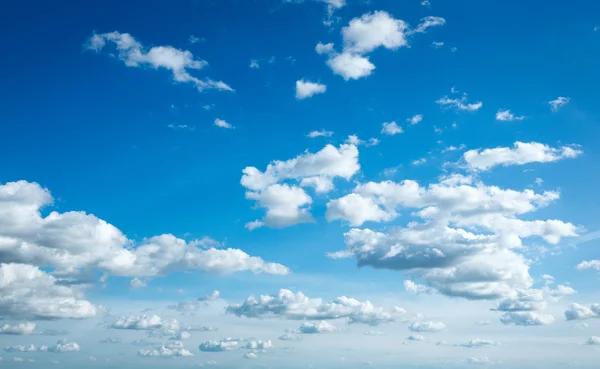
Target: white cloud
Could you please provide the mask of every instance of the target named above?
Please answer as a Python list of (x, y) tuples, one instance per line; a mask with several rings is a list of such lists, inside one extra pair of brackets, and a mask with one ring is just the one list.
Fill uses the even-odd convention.
[(226, 311), (237, 316), (252, 318), (274, 318), (279, 317), (294, 320), (326, 320), (347, 318), (349, 323), (360, 323), (374, 326), (384, 323), (397, 321), (402, 318), (395, 311), (389, 312), (380, 307), (376, 307), (369, 301), (362, 302), (355, 299), (342, 296), (330, 302), (324, 302), (319, 298), (309, 298), (300, 292), (295, 293), (286, 289), (281, 289), (278, 294), (270, 295), (261, 295), (258, 299), (253, 296), (248, 298), (241, 304), (234, 304), (227, 307)]
[(409, 330), (413, 331), (414, 332), (440, 332), (444, 330), (445, 330), (446, 326), (442, 322), (438, 322), (429, 321), (425, 322), (414, 322), (409, 325)]
[(565, 312), (565, 317), (567, 321), (576, 320), (583, 320), (587, 319), (600, 318), (600, 304), (593, 304), (589, 307), (575, 303), (569, 305), (567, 310)]
[[(462, 297), (469, 299), (488, 299), (509, 298), (517, 295), (517, 290), (526, 290), (532, 286), (533, 280), (529, 274), (529, 261), (522, 255), (513, 251), (522, 247), (522, 238), (539, 237), (552, 244), (556, 244), (563, 237), (576, 236), (577, 229), (573, 224), (555, 220), (521, 220), (517, 216), (534, 211), (558, 199), (559, 193), (548, 191), (539, 194), (531, 190), (519, 191), (501, 189), (495, 186), (487, 186), (469, 177), (455, 175), (442, 178), (439, 182), (422, 188), (417, 182), (408, 180), (398, 183), (390, 181), (372, 182), (358, 185), (351, 194), (329, 201), (327, 215), (328, 220), (346, 220), (356, 227), (366, 221), (393, 220), (401, 208), (415, 208), (419, 210), (411, 215), (423, 219), (423, 224), (412, 220), (406, 228), (392, 227), (387, 234), (366, 229), (352, 229), (345, 234), (346, 249), (344, 255), (353, 254), (359, 265), (394, 270), (406, 270), (426, 282), (426, 287), (417, 288), (414, 284), (407, 287), (423, 291), (430, 288), (446, 295)], [(513, 315), (508, 318), (518, 319), (520, 314)], [(555, 292), (546, 291), (550, 296)], [(547, 320), (543, 315), (539, 320)]]
[(592, 260), (588, 261), (584, 261), (577, 265), (577, 270), (594, 269), (600, 271), (600, 260)]
[(190, 70), (201, 70), (209, 64), (205, 61), (200, 59), (196, 59), (190, 51), (184, 50), (180, 50), (170, 46), (155, 46), (147, 49), (133, 37), (127, 33), (122, 33), (115, 31), (114, 32), (99, 34), (93, 34), (86, 44), (87, 49), (98, 52), (104, 49), (108, 43), (112, 43), (116, 49), (117, 56), (127, 67), (150, 67), (154, 69), (164, 68), (168, 70), (172, 73), (174, 82), (185, 83), (191, 83), (195, 85), (200, 92), (209, 89), (213, 89), (229, 91), (234, 91), (231, 87), (221, 81), (215, 81), (208, 78), (204, 79), (200, 79), (191, 75)]
[(506, 325), (512, 324), (522, 326), (530, 326), (549, 325), (555, 322), (555, 319), (552, 315), (534, 311), (520, 311), (516, 312), (508, 312), (503, 315), (501, 319), (501, 322)]
[(438, 42), (434, 41), (433, 43), (432, 41), (432, 46), (436, 48), (440, 48), (444, 46), (444, 42)]
[(181, 341), (176, 341), (163, 345), (156, 349), (142, 349), (138, 350), (138, 355), (144, 357), (165, 357), (169, 358), (174, 357), (189, 357), (194, 356), (193, 353), (186, 349)]
[(419, 3), (423, 6), (430, 7), (431, 5), (430, 1), (428, 0), (424, 0)]
[(159, 316), (155, 315), (143, 315), (141, 316), (137, 316), (123, 317), (116, 320), (110, 327), (114, 329), (146, 330), (154, 329), (159, 328), (163, 326), (163, 321)]
[(264, 340), (248, 340), (246, 344), (245, 348), (255, 350), (265, 350), (270, 349), (274, 347), (272, 341), (268, 340), (262, 341)]
[(188, 39), (189, 42), (193, 44), (194, 44), (205, 41), (205, 39), (200, 37), (198, 37), (194, 35), (190, 35)]
[(416, 166), (425, 164), (427, 161), (427, 159), (425, 158), (422, 158), (412, 161), (412, 165), (415, 165)]
[(250, 62), (249, 67), (252, 69), (256, 69), (260, 68), (260, 66), (258, 60), (254, 59), (253, 58)]
[(452, 145), (442, 150), (442, 153), (451, 152), (455, 151), (464, 150), (466, 147), (466, 145), (462, 144), (457, 147)]
[(220, 291), (216, 290), (212, 292), (211, 295), (205, 296), (198, 298), (198, 301), (207, 302), (212, 302), (218, 300), (220, 296)]
[(418, 284), (410, 280), (405, 280), (403, 284), (406, 292), (417, 295), (422, 294), (430, 294), (434, 291), (432, 289), (424, 285)]
[(389, 49), (394, 49), (409, 45), (404, 34), (409, 25), (401, 20), (395, 19), (388, 13), (384, 11), (375, 11), (377, 12), (364, 14), (359, 18), (352, 19), (347, 26), (342, 29), (342, 34), (344, 42), (344, 51), (351, 53), (362, 54), (370, 52), (377, 48), (382, 46)]
[(48, 351), (51, 352), (59, 353), (70, 352), (75, 352), (80, 351), (80, 346), (76, 343), (63, 340), (59, 340), (55, 345), (48, 347)]
[(595, 336), (591, 336), (591, 337), (587, 339), (586, 344), (589, 345), (600, 345), (600, 337)]
[(123, 341), (119, 338), (113, 337), (109, 337), (105, 339), (99, 341), (99, 343), (112, 344), (121, 344), (122, 342)]
[(254, 352), (249, 352), (244, 354), (244, 358), (249, 359), (254, 359), (258, 357)]
[(345, 52), (332, 56), (328, 59), (327, 64), (335, 74), (341, 75), (345, 80), (355, 79), (354, 80), (362, 78), (370, 75), (376, 67), (370, 61), (368, 57), (356, 54)]
[(354, 145), (343, 144), (338, 149), (332, 145), (326, 145), (323, 149), (316, 153), (307, 152), (287, 161), (282, 161), (278, 160), (271, 162), (263, 173), (255, 167), (248, 167), (244, 168), (241, 184), (248, 189), (254, 191), (260, 191), (265, 189), (272, 185), (285, 180), (292, 179), (300, 180), (306, 177), (322, 176), (331, 178), (340, 177), (348, 180), (357, 173), (360, 168), (358, 161), (358, 148)]
[(130, 288), (142, 288), (147, 287), (147, 283), (145, 280), (135, 277), (137, 278), (133, 278), (130, 282)]
[(459, 111), (476, 111), (482, 108), (483, 103), (480, 101), (473, 103), (469, 103), (467, 97), (466, 93), (460, 98), (452, 98), (445, 96), (435, 102), (443, 108), (453, 108)]
[(216, 118), (214, 122), (214, 125), (218, 127), (226, 129), (230, 129), (234, 128), (232, 125), (224, 120), (217, 118)]
[(296, 83), (296, 99), (305, 99), (313, 96), (317, 94), (321, 94), (326, 92), (327, 87), (323, 84), (302, 80), (298, 80)]
[(281, 228), (290, 226), (301, 223), (313, 222), (309, 206), (312, 202), (312, 198), (301, 188), (296, 186), (290, 186), (286, 184), (274, 184), (261, 191), (257, 192), (250, 191), (246, 192), (246, 198), (250, 200), (255, 200), (259, 207), (267, 209), (266, 215), (261, 223), (273, 228)]
[(501, 121), (513, 121), (518, 120), (516, 121), (524, 120), (526, 116), (516, 116), (508, 110), (499, 110), (496, 114), (496, 120)]
[(338, 199), (330, 200), (327, 205), (326, 217), (328, 221), (341, 220), (348, 221), (349, 225), (356, 226), (361, 225), (368, 221), (378, 222), (391, 220), (396, 216), (396, 212), (387, 212), (381, 209), (372, 199), (363, 197), (357, 194), (350, 194)]
[(387, 135), (394, 135), (403, 133), (403, 131), (402, 127), (398, 126), (396, 122), (392, 121), (393, 122), (385, 122), (382, 124), (382, 128), (381, 133)]
[(239, 344), (239, 340), (230, 338), (225, 339), (220, 341), (210, 340), (202, 342), (199, 346), (199, 351), (210, 352), (218, 352), (229, 351), (237, 349)]
[(407, 123), (408, 122), (413, 125), (415, 125), (419, 123), (423, 120), (423, 115), (421, 114), (417, 114), (413, 116), (412, 117), (407, 119)]
[(457, 346), (469, 348), (478, 348), (494, 346), (498, 346), (499, 344), (500, 343), (494, 341), (481, 339), (477, 338), (477, 339), (470, 340), (469, 342), (457, 345)]
[(331, 137), (333, 134), (333, 132), (322, 129), (322, 130), (308, 132), (307, 137), (311, 138), (324, 137)]
[(9, 324), (5, 324), (0, 327), (0, 334), (15, 335), (27, 335), (32, 334), (35, 330), (37, 324), (30, 322), (20, 322), (22, 323)]
[(407, 340), (412, 341), (425, 341), (425, 337), (417, 334), (418, 335), (411, 335), (407, 337)]
[(436, 26), (441, 26), (446, 24), (446, 22), (444, 18), (432, 16), (427, 16), (429, 17), (422, 18), (420, 23), (415, 29), (410, 32), (415, 33), (424, 33), (428, 28)]
[(335, 44), (331, 43), (324, 44), (320, 42), (316, 45), (315, 50), (318, 54), (330, 54), (334, 52), (334, 45)]
[(556, 112), (565, 105), (570, 102), (570, 98), (568, 97), (558, 97), (557, 99), (547, 102), (550, 106), (551, 111)]
[(302, 339), (302, 337), (297, 334), (291, 333), (287, 333), (278, 337), (279, 340), (288, 341), (301, 341)]
[(475, 357), (471, 357), (467, 360), (469, 364), (480, 365), (487, 364), (491, 362), (487, 356), (477, 356)]
[(575, 158), (583, 153), (581, 150), (567, 146), (563, 146), (559, 148), (553, 148), (547, 145), (535, 142), (526, 143), (517, 141), (512, 147), (500, 147), (482, 150), (478, 149), (470, 150), (464, 153), (463, 157), (470, 169), (477, 170), (488, 170), (499, 165), (505, 166), (522, 165), (530, 163), (543, 163), (552, 162), (567, 158)]
[(306, 334), (310, 334), (329, 333), (339, 331), (336, 327), (326, 321), (321, 321), (317, 323), (310, 323), (308, 322), (302, 323), (299, 329), (299, 333)]
[(320, 194), (329, 192), (334, 189), (334, 185), (332, 179), (327, 177), (320, 177), (311, 177), (303, 178), (300, 184), (301, 187), (311, 187), (315, 189), (315, 192), (320, 193)]

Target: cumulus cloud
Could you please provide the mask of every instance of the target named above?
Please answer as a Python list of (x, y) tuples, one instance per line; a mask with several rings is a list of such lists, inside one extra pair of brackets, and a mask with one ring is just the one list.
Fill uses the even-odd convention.
[(396, 122), (392, 121), (393, 122), (384, 122), (382, 125), (381, 133), (387, 135), (393, 135), (400, 134), (404, 132), (402, 127), (398, 126)]
[[(555, 220), (522, 220), (517, 217), (546, 206), (559, 198), (559, 193), (550, 191), (538, 193), (531, 190), (517, 191), (486, 185), (469, 177), (458, 175), (450, 175), (426, 187), (422, 187), (416, 181), (406, 180), (399, 183), (388, 181), (359, 184), (351, 194), (329, 201), (327, 215), (329, 220), (342, 219), (357, 227), (366, 221), (394, 220), (401, 208), (419, 209), (411, 215), (423, 219), (422, 223), (412, 221), (405, 227), (391, 227), (387, 233), (377, 232), (367, 229), (352, 229), (345, 234), (346, 249), (343, 256), (354, 255), (359, 267), (370, 266), (378, 269), (407, 270), (426, 282), (426, 287), (419, 288), (409, 282), (407, 288), (424, 291), (428, 288), (446, 295), (475, 299), (495, 299), (517, 297), (519, 290), (528, 290), (534, 282), (529, 273), (529, 263), (523, 255), (514, 251), (522, 247), (522, 238), (539, 237), (552, 244), (558, 243), (562, 237), (577, 236), (577, 228), (573, 224)], [(522, 314), (508, 314), (515, 320)], [(549, 321), (544, 316), (540, 320)]]
[(190, 357), (195, 355), (185, 348), (181, 341), (175, 341), (170, 343), (163, 345), (158, 348), (154, 349), (142, 349), (138, 350), (138, 355), (144, 357), (164, 357), (168, 358), (177, 357)]
[(556, 112), (561, 108), (570, 102), (570, 98), (568, 97), (558, 97), (557, 99), (547, 102), (550, 106), (551, 111)]
[(441, 322), (428, 321), (426, 322), (414, 322), (409, 325), (409, 330), (413, 331), (414, 332), (440, 332), (444, 330), (445, 330), (446, 326)]
[(163, 323), (162, 319), (157, 315), (144, 315), (140, 316), (132, 316), (119, 318), (109, 326), (114, 329), (146, 330), (154, 329), (162, 327)]
[(577, 270), (594, 269), (600, 271), (600, 260), (592, 260), (588, 261), (584, 261), (577, 265)]
[(130, 282), (130, 288), (142, 288), (147, 286), (147, 282), (145, 280), (135, 277), (137, 278), (133, 278)]
[(422, 294), (430, 294), (434, 292), (434, 290), (424, 285), (420, 284), (418, 284), (410, 280), (405, 280), (403, 284), (406, 292), (417, 295)]
[(231, 338), (227, 338), (220, 341), (210, 340), (202, 342), (199, 346), (199, 351), (210, 352), (217, 352), (230, 351), (238, 348), (240, 340), (235, 339)]
[(586, 342), (587, 345), (600, 345), (600, 337), (595, 336), (591, 336), (593, 337), (588, 338)]
[(340, 53), (336, 52), (333, 44), (318, 43), (315, 49), (317, 53), (329, 55), (327, 63), (334, 73), (339, 75), (346, 79), (358, 79), (370, 75), (375, 68), (366, 55), (378, 48), (382, 47), (392, 50), (408, 46), (407, 36), (412, 34), (425, 32), (426, 28), (445, 24), (445, 19), (437, 17), (427, 17), (422, 19), (420, 24), (412, 31), (406, 22), (395, 18), (385, 11), (375, 11), (350, 20), (349, 24), (342, 28), (343, 49)]
[(307, 137), (311, 138), (324, 137), (331, 137), (333, 134), (333, 132), (322, 129), (322, 130), (308, 132)]
[(463, 157), (469, 168), (473, 170), (480, 170), (485, 171), (499, 165), (506, 166), (522, 165), (530, 163), (542, 163), (553, 162), (568, 158), (574, 158), (584, 153), (580, 150), (566, 145), (558, 148), (554, 148), (547, 145), (535, 142), (526, 143), (517, 141), (512, 147), (499, 147), (491, 149), (478, 149), (470, 150), (464, 153)]
[(360, 323), (375, 326), (381, 324), (400, 320), (401, 316), (393, 311), (389, 312), (380, 307), (376, 307), (369, 301), (362, 302), (355, 299), (342, 296), (330, 302), (325, 302), (319, 298), (310, 298), (299, 292), (295, 293), (286, 289), (281, 289), (278, 294), (268, 295), (261, 295), (258, 299), (251, 295), (241, 304), (228, 305), (226, 312), (240, 317), (257, 318), (269, 318), (277, 317), (295, 320), (323, 320), (347, 318), (349, 323)]
[[(53, 199), (48, 190), (35, 183), (20, 181), (0, 185), (0, 235), (3, 241), (0, 269), (0, 313), (18, 318), (46, 319), (67, 318), (84, 318), (98, 315), (102, 310), (83, 298), (83, 284), (86, 280), (78, 271), (95, 269), (112, 276), (153, 277), (189, 269), (194, 269), (220, 274), (242, 271), (251, 271), (257, 273), (286, 274), (289, 270), (280, 264), (268, 263), (260, 258), (251, 256), (238, 249), (227, 249), (217, 248), (202, 239), (188, 242), (170, 235), (154, 236), (137, 243), (125, 237), (119, 229), (93, 215), (75, 211), (62, 213), (52, 211), (42, 217), (42, 209), (52, 204)], [(51, 269), (51, 275), (40, 268)]]
[(458, 111), (476, 111), (482, 108), (483, 104), (481, 101), (470, 103), (468, 101), (467, 95), (465, 92), (459, 99), (458, 97), (450, 98), (449, 96), (445, 96), (436, 101), (437, 104), (444, 109), (450, 109), (452, 108)]
[(99, 341), (99, 343), (112, 344), (121, 344), (122, 342), (123, 341), (119, 338), (113, 337), (109, 337), (105, 339)]
[(313, 199), (300, 187), (279, 182), (292, 180), (299, 181), (302, 187), (314, 187), (317, 192), (324, 193), (333, 189), (333, 179), (339, 177), (349, 180), (360, 168), (358, 161), (358, 150), (355, 145), (344, 144), (337, 148), (331, 145), (327, 145), (320, 151), (316, 153), (307, 152), (287, 161), (274, 161), (268, 165), (264, 172), (254, 167), (246, 167), (243, 171), (241, 183), (247, 189), (246, 198), (257, 202), (258, 206), (267, 210), (265, 218), (247, 224), (246, 228), (253, 229), (266, 225), (275, 228), (279, 228), (313, 221), (309, 208)]
[(221, 81), (216, 81), (208, 78), (200, 79), (190, 74), (190, 70), (200, 70), (206, 67), (208, 64), (205, 60), (197, 59), (190, 51), (177, 49), (171, 46), (155, 46), (148, 49), (128, 33), (122, 33), (116, 31), (112, 32), (92, 35), (86, 44), (86, 49), (98, 52), (113, 45), (115, 54), (111, 50), (110, 54), (115, 56), (119, 59), (128, 67), (137, 67), (141, 68), (146, 67), (157, 69), (162, 68), (168, 70), (172, 73), (173, 81), (180, 83), (190, 83), (196, 86), (199, 91), (204, 91), (210, 89), (214, 89), (228, 91), (234, 91), (230, 86)]
[(297, 334), (291, 333), (287, 333), (278, 337), (279, 340), (288, 341), (301, 341), (302, 339), (302, 337)]
[(470, 364), (479, 365), (487, 364), (491, 362), (487, 356), (475, 356), (477, 357), (472, 357), (468, 358), (467, 362)]
[(305, 99), (313, 96), (317, 94), (321, 94), (326, 92), (327, 87), (323, 84), (302, 80), (298, 80), (296, 83), (296, 99)]
[(301, 324), (299, 328), (299, 333), (306, 334), (310, 334), (329, 333), (338, 331), (338, 329), (333, 325), (326, 321), (321, 321), (317, 323), (312, 323), (306, 322)]
[(9, 324), (5, 324), (0, 327), (0, 334), (15, 335), (27, 335), (32, 334), (35, 330), (37, 324), (30, 322), (20, 322), (22, 323)]
[(494, 341), (481, 339), (477, 338), (477, 339), (470, 340), (469, 342), (457, 345), (457, 346), (469, 348), (478, 348), (494, 346), (498, 346), (499, 344), (500, 343)]
[(245, 346), (246, 349), (257, 350), (265, 350), (270, 349), (274, 347), (272, 341), (268, 340), (262, 341), (264, 340), (248, 340)]
[(570, 321), (575, 320), (582, 320), (589, 319), (600, 318), (600, 304), (592, 304), (590, 307), (574, 303), (570, 304), (565, 312), (565, 316), (566, 320)]
[(516, 116), (508, 110), (499, 110), (496, 114), (496, 120), (501, 121), (513, 121), (518, 120), (516, 121), (524, 120), (526, 116)]
[(4, 351), (9, 352), (49, 352), (56, 353), (75, 352), (80, 351), (80, 347), (77, 343), (64, 340), (59, 340), (56, 344), (49, 346), (40, 346), (30, 345), (26, 346), (20, 345), (8, 346), (4, 348)]
[(411, 125), (415, 125), (419, 123), (423, 120), (423, 115), (421, 114), (417, 114), (407, 119), (407, 123), (408, 121)]
[(224, 120), (217, 118), (216, 118), (214, 122), (214, 125), (217, 127), (227, 129), (233, 129), (234, 127), (229, 123)]
[(407, 340), (412, 341), (424, 341), (425, 339), (425, 337), (417, 334), (418, 335), (411, 335), (407, 337)]

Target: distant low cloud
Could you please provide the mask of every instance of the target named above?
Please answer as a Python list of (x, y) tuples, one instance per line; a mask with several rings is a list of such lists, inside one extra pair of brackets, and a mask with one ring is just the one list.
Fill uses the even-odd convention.
[(496, 114), (496, 120), (501, 121), (517, 121), (524, 120), (526, 116), (516, 116), (509, 110), (499, 110)]
[(559, 97), (554, 100), (547, 102), (550, 106), (551, 111), (556, 112), (561, 108), (570, 102), (570, 98), (568, 97)]
[(214, 125), (220, 128), (229, 129), (233, 129), (234, 127), (229, 123), (224, 120), (217, 118), (216, 118), (214, 122)]

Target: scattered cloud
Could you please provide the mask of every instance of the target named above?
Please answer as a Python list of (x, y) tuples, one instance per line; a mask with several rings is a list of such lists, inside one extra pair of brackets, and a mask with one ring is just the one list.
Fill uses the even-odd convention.
[(234, 91), (230, 86), (221, 81), (216, 81), (208, 78), (200, 79), (191, 75), (189, 70), (201, 70), (209, 64), (205, 60), (197, 59), (190, 51), (177, 49), (171, 46), (154, 46), (148, 49), (146, 48), (129, 33), (112, 32), (92, 35), (85, 45), (88, 50), (99, 52), (103, 50), (109, 43), (115, 47), (116, 55), (127, 67), (149, 67), (155, 69), (163, 68), (168, 70), (172, 73), (173, 81), (180, 83), (191, 83), (200, 91), (212, 89), (227, 91)]
[(298, 80), (296, 83), (296, 99), (305, 99), (313, 96), (317, 94), (321, 94), (326, 92), (327, 87), (323, 84), (302, 80)]
[(312, 131), (307, 134), (307, 137), (311, 138), (324, 137), (331, 137), (333, 134), (333, 132), (322, 129), (317, 131)]
[(556, 112), (561, 108), (570, 102), (570, 98), (568, 97), (559, 97), (554, 100), (547, 102), (550, 106), (551, 111)]
[(476, 149), (467, 151), (462, 156), (470, 169), (484, 171), (489, 170), (498, 165), (505, 166), (523, 165), (530, 163), (543, 163), (552, 162), (568, 158), (574, 158), (584, 153), (580, 150), (570, 146), (564, 146), (557, 148), (553, 148), (545, 144), (534, 142), (525, 143), (517, 141), (512, 147), (499, 147), (491, 149)]
[(411, 125), (415, 125), (419, 123), (423, 120), (423, 115), (421, 114), (417, 114), (407, 119), (407, 123), (408, 121)]
[(526, 116), (516, 116), (509, 110), (499, 110), (496, 114), (496, 120), (501, 121), (517, 121), (524, 120)]
[(33, 334), (36, 328), (36, 324), (31, 322), (20, 322), (22, 323), (6, 324), (0, 326), (0, 334), (11, 335), (28, 335)]
[(217, 118), (216, 118), (214, 122), (214, 125), (220, 128), (229, 129), (233, 129), (234, 127), (229, 123), (224, 120)]
[(402, 127), (398, 126), (396, 122), (392, 121), (393, 122), (384, 122), (382, 125), (381, 133), (387, 135), (393, 135), (400, 134), (404, 132)]
[(463, 92), (463, 94), (459, 99), (458, 97), (452, 98), (445, 96), (435, 102), (443, 109), (448, 109), (452, 108), (458, 111), (476, 111), (482, 108), (483, 103), (480, 101), (473, 103), (468, 102), (467, 94)]
[(257, 69), (261, 67), (260, 66), (258, 60), (254, 59), (253, 59), (250, 61), (249, 68), (253, 69)]

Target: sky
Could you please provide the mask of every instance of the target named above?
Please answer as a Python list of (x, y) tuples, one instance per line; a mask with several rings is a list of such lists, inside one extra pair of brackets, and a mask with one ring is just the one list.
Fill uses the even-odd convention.
[(101, 2), (8, 0), (0, 12), (0, 75), (0, 368), (191, 368), (473, 368), (596, 368), (600, 353), (600, 242), (599, 101), (600, 5), (593, 1), (443, 0), (209, 0)]

